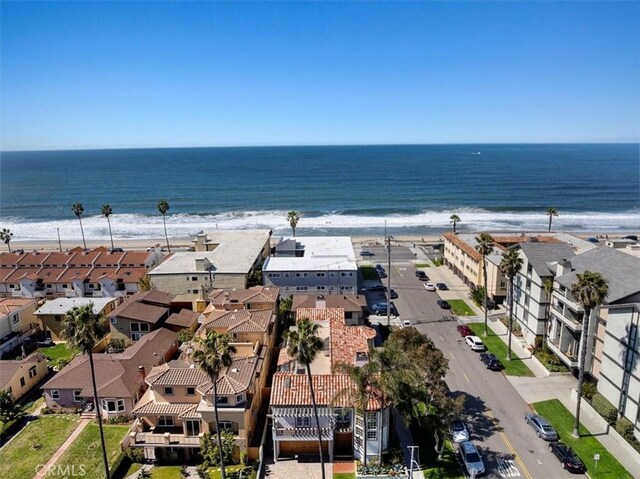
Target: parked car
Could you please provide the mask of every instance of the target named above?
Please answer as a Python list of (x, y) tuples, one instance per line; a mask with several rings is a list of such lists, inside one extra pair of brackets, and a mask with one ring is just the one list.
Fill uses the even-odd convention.
[[(379, 315), (386, 315), (387, 313), (387, 303), (385, 302), (379, 302), (381, 303), (376, 303), (371, 306), (371, 311)], [(396, 316), (398, 316), (398, 312), (394, 304), (392, 302), (390, 305), (390, 311), (391, 315)]]
[(449, 303), (445, 300), (439, 299), (437, 302), (438, 306), (443, 309), (451, 309), (451, 307)]
[(401, 322), (403, 328), (411, 327), (412, 325), (411, 321), (407, 320), (403, 320), (402, 323)]
[(485, 350), (485, 346), (481, 339), (477, 336), (473, 335), (469, 335), (465, 337), (466, 344), (467, 343), (473, 351), (483, 351)]
[(458, 443), (469, 440), (470, 436), (465, 424), (462, 420), (456, 420), (451, 424), (450, 431), (453, 442)]
[(416, 272), (416, 276), (419, 280), (424, 281), (428, 281), (429, 279), (429, 278), (424, 271), (419, 270), (417, 271)]
[(393, 299), (397, 299), (398, 297), (398, 293), (393, 289), (391, 289), (390, 292), (390, 298)]
[(624, 236), (623, 239), (626, 239), (634, 241), (638, 241), (638, 236), (636, 235), (626, 235), (628, 236)]
[(375, 269), (379, 271), (380, 270), (384, 271), (385, 269), (382, 265), (378, 263), (378, 264), (375, 265)]
[(533, 413), (529, 412), (525, 416), (525, 422), (531, 425), (536, 432), (537, 436), (547, 441), (558, 441), (558, 434), (548, 421), (543, 417)]
[(383, 292), (387, 290), (387, 287), (380, 283), (379, 283), (368, 288), (369, 291), (383, 291)]
[(475, 476), (485, 473), (485, 466), (475, 445), (471, 441), (467, 440), (460, 443), (459, 446), (460, 455), (463, 463), (467, 471), (470, 475)]
[(428, 291), (434, 292), (436, 291), (436, 287), (430, 282), (428, 282), (424, 284), (425, 289)]
[(448, 288), (446, 284), (444, 283), (437, 283), (436, 286), (438, 290), (448, 290)]
[(599, 243), (599, 239), (596, 237), (590, 237), (585, 240), (588, 241), (592, 243)]
[(367, 250), (362, 250), (364, 251), (361, 251), (360, 255), (364, 257), (369, 257), (374, 256), (376, 255), (372, 252)]
[(377, 270), (377, 273), (380, 279), (388, 277), (387, 276), (386, 272), (383, 270)]
[(586, 473), (586, 467), (579, 457), (575, 453), (572, 448), (561, 442), (554, 442), (549, 445), (549, 449), (559, 460), (563, 468), (571, 472), (580, 473)]
[(480, 360), (484, 363), (486, 368), (492, 370), (496, 371), (500, 371), (503, 367), (502, 363), (499, 360), (493, 353), (485, 353), (480, 353)]
[(458, 325), (457, 327), (457, 331), (459, 332), (462, 337), (473, 335), (473, 331), (466, 325)]

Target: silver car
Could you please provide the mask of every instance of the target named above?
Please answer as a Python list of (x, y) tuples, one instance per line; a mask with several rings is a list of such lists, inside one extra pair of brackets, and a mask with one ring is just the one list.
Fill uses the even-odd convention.
[(536, 432), (537, 436), (547, 441), (556, 441), (559, 439), (556, 431), (551, 425), (544, 417), (537, 415), (533, 413), (526, 413), (525, 418), (525, 422), (531, 425)]
[(468, 431), (463, 421), (457, 420), (452, 423), (450, 429), (451, 434), (453, 442), (458, 443), (469, 440), (470, 436)]
[(459, 446), (459, 450), (462, 461), (463, 462), (468, 473), (473, 476), (484, 474), (485, 470), (485, 466), (475, 445), (470, 441), (462, 441)]

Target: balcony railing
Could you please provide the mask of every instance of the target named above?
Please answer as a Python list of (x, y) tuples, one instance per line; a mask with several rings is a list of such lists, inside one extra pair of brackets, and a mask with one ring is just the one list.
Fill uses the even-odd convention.
[[(300, 440), (313, 440), (318, 438), (317, 428), (313, 427), (297, 427), (295, 428), (275, 428), (277, 438), (281, 439)], [(320, 429), (323, 439), (333, 439), (333, 428), (321, 427)]]
[(557, 355), (567, 366), (572, 367), (577, 367), (578, 361), (576, 355), (573, 353), (568, 352), (568, 349), (562, 350), (556, 341), (549, 340), (547, 342), (549, 349)]
[(131, 445), (148, 445), (173, 447), (177, 446), (194, 447), (198, 447), (200, 444), (200, 436), (187, 436), (183, 434), (173, 433), (167, 432), (163, 433), (147, 432), (130, 432)]

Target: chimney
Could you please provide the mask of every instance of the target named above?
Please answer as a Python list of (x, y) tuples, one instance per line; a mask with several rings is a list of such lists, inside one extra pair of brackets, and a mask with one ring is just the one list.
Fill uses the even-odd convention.
[(322, 295), (318, 295), (316, 299), (316, 309), (325, 309), (326, 307), (326, 300), (324, 296)]
[(570, 261), (565, 259), (564, 259), (557, 261), (556, 272), (556, 276), (562, 276), (562, 275), (570, 273), (572, 270), (572, 265)]
[(195, 262), (196, 270), (197, 271), (205, 271), (205, 258), (196, 258)]
[(139, 367), (138, 365), (138, 381), (143, 392), (146, 391), (147, 387), (146, 380), (145, 382), (146, 376), (146, 371), (144, 366), (140, 365)]

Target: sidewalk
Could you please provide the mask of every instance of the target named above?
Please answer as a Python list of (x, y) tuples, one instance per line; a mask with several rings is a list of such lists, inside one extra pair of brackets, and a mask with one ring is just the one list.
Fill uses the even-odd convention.
[(77, 437), (92, 420), (88, 418), (81, 420), (77, 427), (43, 467), (40, 470), (34, 479), (40, 479), (46, 476), (49, 470), (58, 460), (64, 453)]

